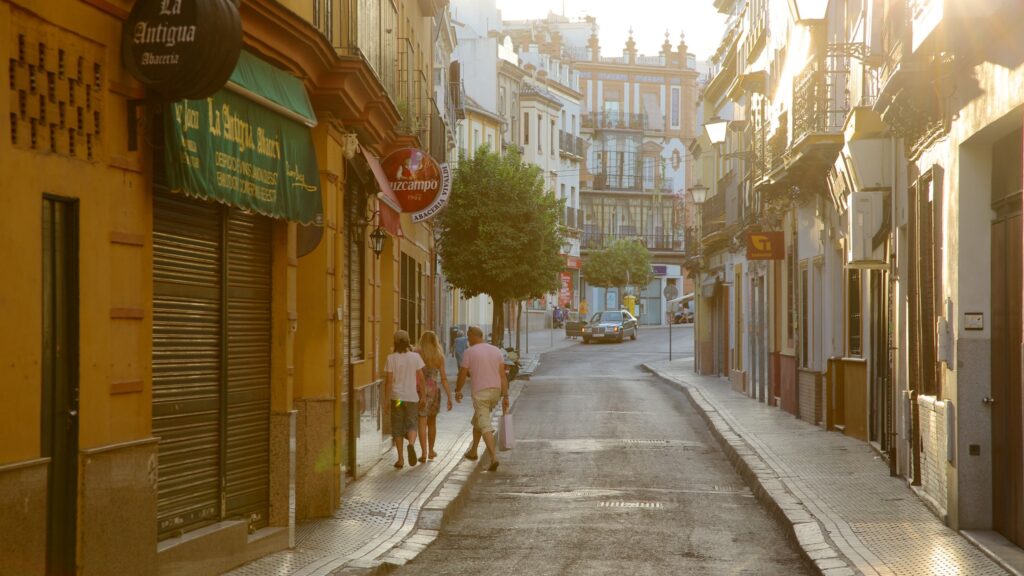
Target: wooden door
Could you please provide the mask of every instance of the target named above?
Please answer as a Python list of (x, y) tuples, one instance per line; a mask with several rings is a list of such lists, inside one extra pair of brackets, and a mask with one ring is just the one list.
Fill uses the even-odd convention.
[(79, 424), (78, 342), (79, 338), (78, 241), (78, 204), (71, 200), (46, 197), (43, 202), (43, 291), (42, 295), (43, 339), (41, 418), (41, 440), (42, 456), (50, 459), (48, 479), (47, 512), (47, 543), (46, 574), (65, 576), (76, 574), (76, 566)]
[(992, 224), (992, 378), (991, 382), (993, 457), (993, 523), (996, 530), (1018, 545), (1024, 545), (1024, 520), (1022, 496), (1024, 489), (1024, 468), (1021, 463), (1024, 446), (1021, 429), (1022, 409), (1020, 353), (1021, 347), (1021, 304), (1022, 286), (1021, 217), (1018, 213)]

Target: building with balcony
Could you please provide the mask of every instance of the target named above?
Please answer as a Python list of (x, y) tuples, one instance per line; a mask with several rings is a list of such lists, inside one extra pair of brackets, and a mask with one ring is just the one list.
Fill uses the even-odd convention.
[[(585, 143), (580, 135), (582, 94), (579, 90), (579, 75), (570, 63), (555, 55), (541, 53), (538, 44), (521, 45), (517, 53), (521, 67), (526, 73), (521, 90), (522, 137), (520, 141), (525, 160), (541, 167), (548, 182), (548, 189), (564, 204), (560, 221), (563, 240), (562, 255), (566, 264), (559, 277), (560, 290), (547, 296), (546, 309), (555, 306), (577, 310), (580, 298), (580, 174), (585, 152)], [(507, 45), (513, 46), (511, 37), (506, 37)]]
[[(698, 268), (707, 302), (698, 307), (698, 366), (719, 374), (725, 361), (736, 388), (821, 427), (868, 442), (888, 465), (888, 474), (902, 477), (941, 519), (978, 542), (991, 557), (1009, 567), (1003, 551), (1024, 545), (1024, 507), (1020, 506), (1022, 427), (1019, 358), (1022, 298), (1020, 212), (1024, 102), (1024, 55), (1011, 31), (1024, 22), (1024, 8), (1017, 2), (993, 0), (960, 4), (938, 0), (897, 0), (883, 3), (721, 0), (715, 6), (732, 16), (703, 99), (706, 132), (696, 140), (697, 178), (711, 190), (691, 236), (700, 243)], [(763, 262), (752, 258), (751, 238), (774, 233), (781, 239), (781, 249)], [(769, 348), (765, 382), (750, 372), (760, 365), (752, 343), (726, 334), (763, 338)], [(712, 144), (711, 129), (724, 122), (727, 129), (720, 145)], [(757, 308), (765, 289), (767, 315)]]
[[(167, 95), (131, 71), (123, 30), (133, 30), (131, 9), (154, 4), (2, 1), (0, 5), (12, 98), (4, 98), (0, 162), (13, 187), (1, 230), (24, 240), (25, 251), (9, 258), (11, 267), (37, 271), (3, 287), (0, 300), (40, 305), (17, 306), (22, 334), (5, 338), (0, 376), (10, 394), (1, 407), (0, 482), (16, 488), (2, 494), (4, 569), (27, 575), (51, 573), (216, 574), (288, 545), (298, 522), (335, 513), (344, 486), (381, 457), (387, 432), (380, 392), (386, 346), (399, 327), (415, 333), (434, 324), (430, 230), (400, 212), (377, 160), (398, 147), (430, 147), (432, 132), (447, 132), (433, 85), (434, 42), (445, 25), (445, 2), (407, 0), (371, 5), (357, 0), (200, 2), (226, 18), (217, 22), (188, 13), (211, 46), (241, 48), (216, 55), (226, 77), (218, 78), (205, 60), (179, 78), (211, 76), (192, 92)], [(258, 143), (266, 155), (220, 140), (210, 109), (229, 109), (281, 138)], [(179, 133), (185, 113), (199, 124), (187, 136)], [(208, 178), (184, 178), (181, 171), (206, 169)], [(369, 239), (386, 234), (378, 252)]]
[[(696, 63), (681, 40), (677, 48), (666, 39), (661, 54), (649, 57), (638, 54), (631, 37), (621, 57), (601, 57), (595, 21), (575, 22), (552, 15), (544, 21), (506, 22), (506, 30), (517, 46), (535, 47), (539, 53), (569, 61), (578, 73), (581, 98), (579, 135), (587, 145), (580, 168), (579, 212), (575, 213), (582, 257), (621, 237), (643, 240), (651, 253), (657, 278), (650, 286), (634, 287), (640, 304), (639, 317), (644, 324), (661, 324), (665, 321), (663, 287), (669, 283), (681, 285), (685, 235), (682, 219), (684, 199), (681, 194), (688, 186), (690, 161), (685, 144), (695, 135)], [(587, 286), (585, 277), (582, 281), (591, 312), (621, 306), (623, 295), (616, 290)], [(581, 33), (589, 24), (590, 36)]]

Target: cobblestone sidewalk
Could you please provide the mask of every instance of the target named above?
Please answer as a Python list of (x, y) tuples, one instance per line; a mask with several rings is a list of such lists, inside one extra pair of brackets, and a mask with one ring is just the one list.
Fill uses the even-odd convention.
[(827, 576), (864, 575), (994, 575), (1007, 573), (955, 531), (944, 525), (900, 479), (889, 477), (888, 468), (866, 443), (807, 424), (776, 408), (770, 407), (733, 392), (727, 381), (694, 375), (692, 361), (649, 363), (648, 368), (661, 377), (684, 388), (742, 472), (771, 511), (789, 527), (807, 557)]
[[(294, 548), (266, 556), (227, 573), (232, 576), (324, 576), (374, 568), (384, 563), (401, 564), (413, 558), (437, 536), (442, 519), (469, 484), (474, 464), (461, 458), (471, 440), (470, 417), (472, 413), (472, 402), (465, 401), (439, 416), (436, 443), (437, 460), (396, 471), (393, 467), (393, 450), (357, 481), (345, 488), (342, 505), (332, 517), (304, 523), (296, 527), (296, 544)], [(555, 338), (546, 331), (531, 332), (531, 353), (522, 357), (526, 378), (536, 368), (543, 353), (574, 344), (572, 340)], [(446, 364), (453, 393), (457, 371), (454, 359), (449, 357)], [(512, 383), (511, 394), (513, 403), (524, 386), (522, 381)]]

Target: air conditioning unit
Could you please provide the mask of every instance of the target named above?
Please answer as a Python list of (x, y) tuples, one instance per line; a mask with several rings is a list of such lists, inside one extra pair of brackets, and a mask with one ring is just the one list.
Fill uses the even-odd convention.
[(880, 246), (876, 251), (873, 247), (874, 237), (884, 223), (884, 192), (852, 192), (847, 219), (847, 255), (846, 262), (848, 268), (880, 268), (885, 266), (883, 250), (885, 246)]

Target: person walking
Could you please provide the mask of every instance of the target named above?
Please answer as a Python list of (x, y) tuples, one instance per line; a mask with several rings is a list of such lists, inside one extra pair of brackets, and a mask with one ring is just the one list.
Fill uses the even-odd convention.
[(436, 419), (440, 410), (441, 400), (438, 383), (442, 384), (447, 401), (447, 410), (452, 411), (452, 396), (445, 368), (445, 357), (437, 337), (433, 331), (424, 331), (419, 340), (417, 350), (425, 365), (422, 371), (424, 378), (423, 392), (420, 397), (419, 406), (419, 431), (421, 452), (419, 462), (426, 462), (428, 455), (430, 460), (434, 460), (437, 455), (434, 449), (436, 434)]
[(483, 439), (491, 460), (488, 471), (497, 471), (499, 465), (494, 438), (494, 429), (491, 423), (491, 413), (501, 399), (504, 413), (509, 410), (509, 388), (501, 349), (483, 341), (483, 331), (477, 326), (471, 326), (468, 330), (469, 347), (463, 356), (456, 386), (456, 401), (461, 403), (463, 387), (468, 376), (471, 381), (471, 387), (474, 412), (472, 420), (473, 430), (473, 440), (471, 446), (464, 456), (470, 460), (476, 460), (479, 441)]
[(401, 469), (404, 465), (403, 444), (408, 440), (407, 451), (409, 466), (416, 466), (417, 458), (414, 446), (419, 426), (419, 414), (418, 409), (424, 386), (424, 376), (422, 370), (425, 364), (420, 355), (412, 350), (409, 334), (403, 330), (395, 332), (393, 341), (394, 352), (388, 355), (385, 370), (385, 402), (390, 405), (392, 434), (397, 453), (396, 469)]
[(463, 356), (469, 345), (466, 335), (459, 329), (457, 336), (454, 341), (454, 353), (456, 360), (456, 365), (461, 368)]

